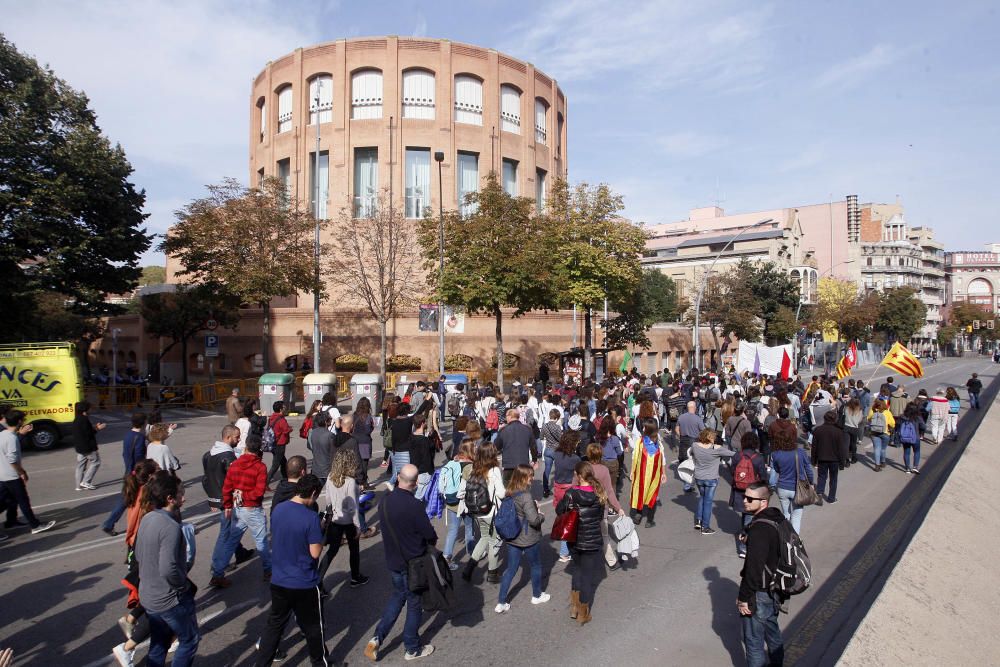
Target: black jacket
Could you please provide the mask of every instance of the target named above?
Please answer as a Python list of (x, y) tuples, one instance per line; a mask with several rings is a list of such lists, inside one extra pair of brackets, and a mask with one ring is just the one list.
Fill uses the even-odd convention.
[[(770, 586), (771, 574), (777, 568), (781, 544), (779, 534), (773, 527), (757, 522), (757, 517), (765, 518), (779, 524), (786, 520), (778, 506), (770, 506), (757, 514), (747, 529), (747, 551), (741, 576), (741, 581), (738, 594), (738, 601), (750, 604), (753, 610), (756, 591), (766, 592)], [(772, 495), (772, 500), (776, 500), (776, 496)]]
[(823, 424), (815, 429), (813, 433), (812, 452), (812, 461), (814, 465), (820, 462), (836, 462), (843, 466), (847, 460), (847, 445), (845, 432), (834, 424)]
[(202, 460), (204, 475), (202, 481), (202, 485), (207, 497), (209, 505), (212, 509), (220, 509), (223, 485), (230, 465), (236, 458), (233, 448), (223, 444), (217, 443), (211, 450), (205, 453)]
[(574, 507), (578, 508), (579, 514), (579, 519), (576, 542), (570, 546), (577, 551), (585, 552), (600, 551), (603, 547), (603, 538), (601, 526), (606, 511), (605, 506), (600, 503), (595, 493), (575, 487), (571, 487), (562, 498), (556, 509), (557, 514), (562, 514)]
[(79, 454), (84, 455), (97, 451), (98, 447), (96, 437), (96, 430), (88, 417), (82, 414), (75, 417), (72, 427), (73, 438), (75, 451)]

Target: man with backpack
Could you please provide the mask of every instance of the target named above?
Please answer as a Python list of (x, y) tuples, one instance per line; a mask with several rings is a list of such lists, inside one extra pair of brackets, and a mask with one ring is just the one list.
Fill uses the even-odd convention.
[(746, 557), (742, 571), (737, 603), (738, 611), (741, 617), (743, 639), (748, 667), (760, 667), (783, 664), (784, 647), (778, 622), (778, 615), (782, 599), (775, 589), (777, 573), (781, 559), (782, 535), (789, 530), (794, 534), (779, 508), (770, 506), (771, 491), (765, 482), (755, 482), (747, 488), (743, 496), (744, 512), (754, 514), (744, 538), (746, 545)]
[(465, 384), (459, 383), (448, 392), (446, 398), (445, 403), (448, 415), (452, 418), (453, 421), (458, 419), (463, 413), (465, 405)]
[(265, 452), (269, 444), (272, 449), (272, 465), (268, 475), (268, 484), (274, 477), (276, 472), (280, 472), (281, 478), (287, 478), (287, 463), (285, 455), (286, 448), (289, 443), (292, 431), (283, 412), (285, 406), (283, 401), (275, 401), (272, 408), (273, 412), (268, 419), (263, 438)]

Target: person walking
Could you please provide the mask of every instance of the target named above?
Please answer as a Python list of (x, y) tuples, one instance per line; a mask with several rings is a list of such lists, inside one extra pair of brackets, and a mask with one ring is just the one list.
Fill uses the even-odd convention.
[(562, 411), (553, 407), (548, 412), (548, 420), (541, 428), (541, 435), (544, 443), (543, 454), (544, 463), (543, 478), (543, 498), (547, 498), (551, 495), (552, 487), (551, 475), (554, 465), (554, 456), (559, 446), (563, 431), (560, 422)]
[[(123, 441), (124, 476), (130, 475), (138, 462), (146, 458), (146, 446), (145, 433), (146, 417), (144, 413), (136, 412), (131, 415), (131, 428), (126, 434)], [(114, 537), (118, 534), (115, 528), (117, 521), (124, 515), (127, 508), (123, 495), (119, 495), (115, 507), (101, 526), (103, 532)]]
[(226, 399), (225, 406), (228, 420), (230, 424), (235, 425), (242, 415), (242, 409), (243, 407), (239, 398), (239, 388), (236, 387), (232, 388), (230, 396)]
[(887, 448), (895, 421), (885, 401), (877, 398), (873, 403), (868, 417), (869, 423), (869, 432), (873, 447), (873, 461), (875, 471), (881, 471), (884, 467), (887, 456)]
[(142, 517), (135, 543), (135, 557), (138, 563), (139, 577), (139, 599), (147, 614), (150, 626), (150, 642), (146, 663), (152, 667), (164, 667), (168, 650), (175, 636), (179, 642), (171, 663), (173, 667), (187, 667), (193, 663), (200, 639), (194, 601), (194, 588), (187, 576), (186, 557), (186, 546), (180, 522), (180, 513), (184, 500), (184, 489), (179, 479), (163, 471), (158, 471), (146, 485), (146, 495), (153, 510)]
[(556, 507), (556, 514), (561, 515), (571, 511), (578, 511), (578, 521), (576, 539), (570, 546), (574, 567), (572, 574), (570, 603), (571, 607), (570, 616), (582, 626), (591, 620), (591, 609), (597, 585), (603, 570), (602, 552), (604, 543), (600, 524), (605, 521), (608, 498), (605, 490), (594, 476), (591, 464), (582, 460), (576, 466), (573, 485), (565, 494)]
[[(919, 407), (915, 402), (909, 404), (905, 410), (898, 425), (898, 431), (900, 435), (900, 441), (903, 448), (904, 470), (905, 474), (919, 474), (921, 435), (920, 437), (921, 420)], [(911, 452), (912, 454), (912, 467), (911, 464)]]
[(357, 443), (358, 453), (360, 457), (359, 469), (360, 475), (356, 480), (361, 489), (368, 488), (368, 465), (372, 456), (373, 446), (372, 434), (375, 429), (375, 423), (372, 414), (372, 408), (370, 400), (366, 397), (361, 397), (353, 413), (353, 419), (351, 434)]
[(448, 528), (443, 554), (451, 570), (457, 570), (459, 566), (454, 561), (454, 552), (460, 529), (464, 529), (464, 533), (467, 556), (471, 555), (475, 546), (474, 519), (468, 512), (465, 502), (465, 493), (467, 481), (472, 470), (475, 442), (466, 437), (458, 447), (454, 459), (442, 468), (441, 490), (454, 489), (451, 493), (443, 492), (446, 512), (446, 524)]
[[(226, 518), (236, 519), (235, 531), (231, 528), (231, 541), (224, 552), (229, 555), (235, 551), (235, 546), (246, 530), (251, 530), (262, 565), (264, 581), (270, 582), (272, 572), (270, 550), (268, 543), (266, 517), (263, 511), (263, 498), (266, 487), (268, 474), (266, 465), (262, 462), (262, 443), (259, 437), (251, 435), (246, 440), (246, 452), (229, 466), (223, 486), (222, 497), (222, 505)], [(227, 555), (224, 562), (228, 562)]]
[(704, 428), (699, 434), (697, 440), (691, 447), (691, 455), (695, 463), (694, 478), (700, 496), (695, 510), (694, 521), (694, 530), (700, 530), (703, 535), (711, 535), (716, 533), (711, 524), (715, 493), (719, 482), (719, 465), (722, 457), (728, 457), (735, 456), (736, 452), (715, 443), (716, 434), (714, 430)]
[(630, 513), (635, 526), (639, 525), (645, 515), (647, 529), (656, 525), (654, 519), (660, 487), (667, 480), (663, 448), (659, 438), (658, 424), (655, 419), (647, 419), (642, 426), (642, 435), (633, 448), (631, 467), (631, 476)]
[[(202, 458), (203, 472), (202, 484), (210, 508), (218, 512), (220, 529), (212, 555), (210, 586), (216, 588), (228, 588), (232, 582), (225, 577), (225, 570), (233, 554), (228, 551), (233, 542), (233, 533), (236, 529), (235, 521), (232, 516), (227, 517), (222, 504), (222, 491), (230, 465), (236, 460), (234, 449), (240, 438), (239, 429), (232, 425), (227, 425), (222, 429), (221, 437)], [(234, 549), (237, 565), (253, 557), (253, 550), (247, 550), (237, 541)]]
[(75, 417), (72, 427), (74, 446), (77, 455), (75, 473), (76, 491), (93, 490), (97, 488), (92, 482), (101, 464), (96, 434), (107, 426), (104, 422), (92, 423), (89, 418), (90, 403), (86, 401), (80, 401), (75, 404)]
[(147, 458), (154, 460), (162, 470), (167, 472), (176, 477), (180, 466), (180, 462), (166, 443), (171, 434), (170, 425), (163, 423), (155, 423), (149, 429), (147, 434), (148, 442), (146, 453)]
[(392, 591), (373, 636), (367, 643), (364, 653), (373, 662), (378, 660), (379, 650), (392, 628), (405, 604), (407, 611), (403, 633), (404, 659), (409, 661), (429, 656), (435, 651), (431, 644), (422, 644), (419, 633), (423, 615), (421, 597), (409, 589), (407, 567), (407, 562), (423, 554), (427, 546), (436, 544), (437, 536), (426, 514), (424, 505), (412, 495), (416, 487), (418, 474), (415, 466), (407, 464), (400, 468), (395, 488), (381, 500), (378, 512), (384, 535), (383, 544), (386, 563), (391, 575)]
[(492, 443), (485, 442), (479, 447), (466, 486), (465, 499), (468, 510), (476, 521), (480, 537), (462, 572), (462, 577), (466, 582), (470, 581), (479, 561), (486, 557), (488, 562), (487, 583), (499, 583), (499, 553), (502, 541), (497, 534), (493, 519), (499, 504), (506, 494), (499, 465), (497, 449)]
[(606, 491), (608, 512), (601, 526), (604, 549), (604, 556), (607, 566), (613, 571), (619, 568), (618, 557), (609, 536), (608, 519), (616, 513), (620, 517), (625, 517), (626, 513), (615, 494), (613, 482), (607, 465), (603, 448), (600, 444), (594, 442), (587, 445), (586, 460), (591, 464), (594, 477)]
[(531, 496), (530, 488), (534, 477), (534, 470), (530, 465), (520, 464), (514, 471), (510, 482), (506, 488), (506, 495), (513, 498), (517, 516), (523, 527), (522, 531), (515, 539), (507, 541), (506, 568), (500, 582), (497, 605), (494, 610), (497, 613), (506, 613), (511, 607), (508, 596), (511, 585), (523, 558), (528, 564), (532, 589), (531, 605), (539, 605), (549, 601), (550, 597), (542, 588), (542, 570), (540, 549), (541, 537), (541, 527), (544, 521), (544, 516), (538, 509), (538, 503)]
[(324, 533), (327, 550), (319, 566), (319, 586), (324, 596), (329, 596), (329, 590), (323, 583), (328, 569), (335, 558), (345, 537), (349, 549), (350, 587), (355, 588), (368, 584), (369, 578), (360, 573), (360, 550), (359, 545), (360, 533), (359, 488), (356, 478), (360, 463), (359, 457), (353, 450), (343, 449), (335, 455), (333, 467), (323, 487), (320, 505), (326, 509), (326, 525)]
[(740, 513), (741, 517), (741, 529), (737, 536), (736, 542), (738, 558), (746, 558), (746, 530), (753, 516), (747, 512), (743, 500), (747, 489), (753, 483), (766, 480), (767, 470), (765, 458), (759, 451), (759, 437), (751, 431), (745, 434), (741, 441), (741, 448), (732, 459), (733, 473), (733, 481), (729, 503), (731, 508)]
[[(553, 504), (557, 506), (566, 492), (572, 485), (576, 466), (582, 459), (577, 453), (577, 448), (580, 436), (578, 431), (566, 429), (562, 433), (558, 448), (553, 454)], [(559, 546), (559, 559), (561, 563), (568, 563), (571, 559), (568, 542), (560, 541)]]
[(391, 423), (390, 430), (392, 445), (392, 474), (386, 485), (390, 490), (395, 485), (398, 474), (402, 467), (410, 462), (410, 448), (413, 435), (413, 419), (409, 414), (412, 406), (400, 402), (397, 407), (397, 412)]
[(807, 479), (810, 483), (814, 483), (814, 473), (810, 462), (808, 453), (798, 446), (797, 440), (790, 437), (788, 431), (780, 430), (775, 432), (776, 438), (772, 440), (771, 466), (771, 486), (776, 487), (781, 510), (785, 518), (790, 520), (797, 533), (800, 529), (803, 507), (795, 504), (794, 499), (798, 479)]
[(51, 529), (55, 524), (54, 520), (43, 524), (34, 514), (28, 494), (27, 487), (29, 477), (22, 464), (21, 447), (19, 432), (22, 428), (25, 416), (23, 410), (11, 409), (5, 413), (4, 420), (6, 427), (0, 433), (0, 481), (9, 499), (6, 511), (5, 529), (10, 529), (22, 524), (17, 519), (18, 507), (30, 527), (32, 534), (37, 534)]
[(312, 468), (315, 475), (321, 479), (325, 479), (329, 476), (334, 456), (334, 434), (329, 431), (329, 416), (327, 412), (321, 411), (314, 415), (312, 426), (308, 433), (307, 444), (313, 455)]
[(929, 398), (928, 402), (929, 408), (929, 420), (928, 429), (930, 432), (931, 441), (939, 445), (943, 441), (949, 410), (949, 402), (943, 389), (938, 388), (934, 396)]
[(949, 408), (945, 424), (945, 437), (950, 436), (953, 441), (958, 441), (958, 431), (957, 426), (961, 405), (960, 398), (957, 391), (952, 387), (948, 387), (945, 396), (948, 401)]
[(851, 398), (847, 403), (843, 413), (844, 415), (843, 429), (848, 438), (848, 460), (846, 465), (857, 463), (857, 452), (858, 444), (864, 429), (865, 419), (863, 410), (860, 402), (858, 398)]
[(235, 424), (240, 430), (240, 441), (237, 446), (235, 451), (237, 456), (241, 456), (245, 450), (247, 437), (251, 435), (262, 437), (268, 420), (266, 416), (257, 414), (257, 409), (260, 403), (254, 398), (248, 398), (244, 403), (242, 409), (242, 416), (236, 420)]
[(291, 429), (284, 414), (284, 401), (275, 401), (272, 407), (272, 413), (268, 418), (268, 426), (274, 431), (274, 447), (272, 455), (272, 464), (267, 477), (268, 485), (275, 477), (275, 473), (280, 473), (281, 478), (287, 478), (287, 462), (285, 454), (286, 448), (290, 441)]
[(965, 385), (969, 395), (970, 408), (980, 410), (980, 394), (982, 390), (982, 382), (978, 377), (978, 373), (972, 373), (970, 378)]
[(323, 535), (315, 505), (324, 484), (314, 475), (305, 473), (296, 483), (293, 497), (275, 507), (272, 516), (272, 533), (274, 548), (272, 556), (273, 574), (270, 585), (271, 607), (265, 629), (260, 639), (256, 666), (267, 667), (274, 661), (284, 630), (293, 613), (307, 644), (311, 666), (317, 667), (329, 665), (325, 643), (320, 581), (316, 563), (322, 549)]
[(778, 569), (781, 545), (778, 528), (786, 519), (782, 512), (770, 504), (771, 492), (766, 483), (757, 481), (747, 488), (743, 498), (745, 512), (754, 516), (746, 531), (746, 558), (742, 569), (737, 601), (737, 609), (741, 619), (743, 640), (748, 667), (781, 666), (784, 658), (784, 647), (778, 620), (780, 601), (776, 600), (770, 591), (773, 573)]
[[(836, 411), (830, 410), (823, 415), (823, 423), (814, 430), (811, 451), (811, 462), (818, 472), (818, 479), (816, 490), (819, 497), (817, 504), (822, 506), (824, 494), (829, 504), (835, 504), (837, 500), (838, 474), (847, 465), (847, 449), (845, 440), (847, 436), (842, 429), (837, 426), (838, 415)], [(826, 486), (829, 477), (829, 494), (825, 494)]]
[(517, 466), (523, 464), (537, 468), (537, 450), (534, 444), (534, 438), (532, 430), (529, 426), (520, 421), (520, 409), (512, 408), (506, 411), (506, 423), (500, 430), (495, 442), (497, 452), (501, 455), (503, 468), (502, 477), (504, 484), (508, 484)]

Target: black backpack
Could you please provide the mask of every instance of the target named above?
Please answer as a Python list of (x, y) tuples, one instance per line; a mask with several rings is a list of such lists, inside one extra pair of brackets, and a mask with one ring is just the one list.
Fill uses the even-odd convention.
[(466, 486), (466, 490), (464, 499), (470, 515), (475, 516), (484, 516), (490, 513), (493, 508), (493, 500), (490, 494), (488, 484), (486, 480), (478, 477), (470, 477), (467, 481)]
[(746, 409), (746, 415), (749, 420), (752, 427), (755, 431), (762, 429), (762, 424), (760, 419), (761, 401), (757, 400), (753, 400), (748, 403)]
[(772, 527), (779, 533), (779, 557), (776, 570), (766, 572), (770, 577), (769, 590), (784, 598), (801, 593), (807, 589), (811, 582), (811, 563), (800, 537), (792, 527), (790, 521), (784, 520), (779, 523), (765, 518), (754, 518), (753, 523), (761, 522)]

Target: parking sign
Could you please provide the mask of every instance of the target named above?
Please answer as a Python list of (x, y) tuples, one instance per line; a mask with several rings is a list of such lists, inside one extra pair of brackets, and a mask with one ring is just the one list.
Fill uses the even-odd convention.
[(210, 334), (205, 336), (205, 357), (219, 357), (219, 335)]

